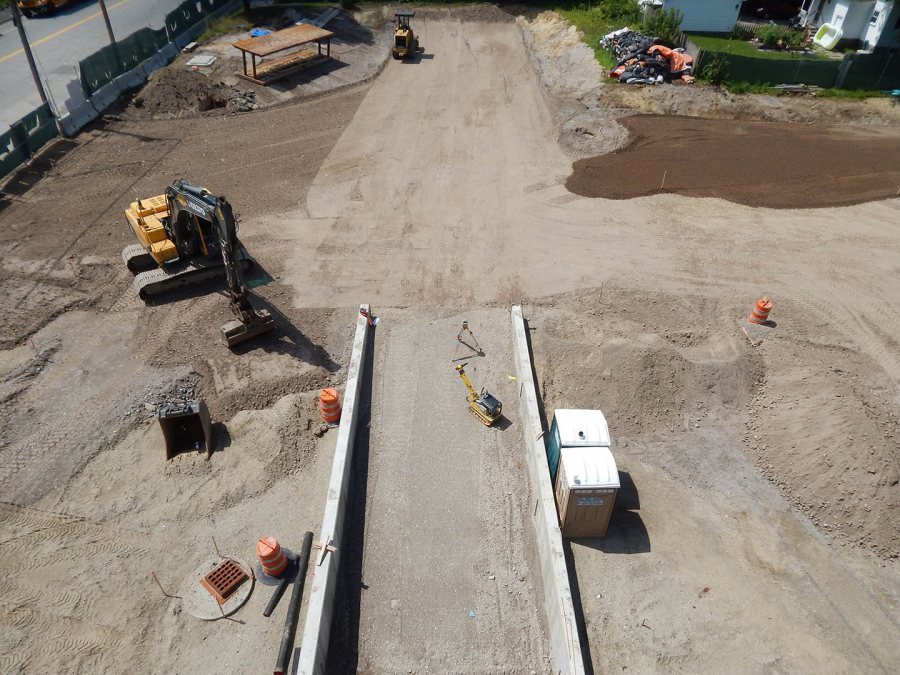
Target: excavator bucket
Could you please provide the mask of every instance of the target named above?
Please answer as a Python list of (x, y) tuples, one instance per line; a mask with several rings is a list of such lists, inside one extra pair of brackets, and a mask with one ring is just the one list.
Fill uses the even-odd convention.
[(213, 449), (211, 423), (207, 406), (203, 400), (195, 400), (182, 404), (168, 404), (161, 406), (158, 410), (157, 415), (166, 445), (166, 461), (183, 452), (191, 451), (211, 453)]
[(247, 324), (240, 321), (232, 321), (228, 322), (221, 327), (221, 334), (226, 345), (230, 348), (249, 340), (254, 337), (270, 331), (275, 328), (275, 321), (267, 310), (258, 310), (254, 312), (253, 320)]

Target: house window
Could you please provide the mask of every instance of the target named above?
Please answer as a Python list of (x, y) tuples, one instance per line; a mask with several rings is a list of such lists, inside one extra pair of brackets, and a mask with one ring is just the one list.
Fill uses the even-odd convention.
[(870, 20), (869, 24), (873, 26), (876, 25), (880, 12), (879, 10), (875, 10)]

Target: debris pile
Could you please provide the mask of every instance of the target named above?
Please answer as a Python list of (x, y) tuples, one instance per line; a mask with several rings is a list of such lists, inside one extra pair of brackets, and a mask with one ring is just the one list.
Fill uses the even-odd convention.
[(169, 119), (220, 108), (224, 108), (229, 113), (250, 111), (258, 107), (255, 92), (241, 90), (222, 82), (211, 79), (200, 71), (175, 69), (162, 69), (153, 74), (146, 85), (134, 98), (127, 112), (129, 117), (136, 119), (156, 118), (161, 119)]
[(634, 31), (627, 27), (605, 35), (600, 41), (601, 46), (611, 51), (617, 62), (615, 67), (610, 73), (610, 77), (618, 79), (620, 83), (633, 84), (655, 84), (679, 78), (687, 82), (693, 81), (691, 74), (694, 59), (682, 49), (672, 49), (658, 43), (658, 39)]

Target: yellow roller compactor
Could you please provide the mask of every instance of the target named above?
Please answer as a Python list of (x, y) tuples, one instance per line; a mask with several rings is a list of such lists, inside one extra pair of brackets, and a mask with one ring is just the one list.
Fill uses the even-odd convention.
[(238, 225), (231, 206), (224, 197), (212, 195), (208, 190), (180, 178), (167, 188), (165, 194), (133, 202), (124, 213), (139, 243), (124, 248), (122, 256), (128, 268), (135, 275), (134, 284), (140, 297), (147, 301), (176, 289), (225, 275), (232, 309), (238, 319), (222, 327), (223, 338), (229, 347), (272, 329), (275, 325), (268, 311), (254, 310), (250, 304), (243, 274), (250, 267), (251, 259), (237, 237)]
[(404, 59), (413, 56), (417, 53), (419, 45), (418, 41), (410, 25), (410, 20), (416, 13), (412, 10), (400, 10), (395, 13), (397, 24), (394, 35), (394, 44), (392, 48), (392, 57), (397, 60)]
[(457, 364), (455, 368), (467, 389), (468, 393), (467, 397), (468, 409), (477, 419), (487, 426), (491, 426), (500, 419), (502, 412), (502, 405), (500, 401), (489, 393), (483, 387), (480, 393), (475, 390), (464, 369), (467, 364)]

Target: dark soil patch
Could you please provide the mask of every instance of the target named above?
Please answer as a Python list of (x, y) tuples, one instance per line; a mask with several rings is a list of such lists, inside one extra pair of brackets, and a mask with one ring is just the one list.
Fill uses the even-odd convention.
[(576, 161), (565, 187), (579, 196), (626, 199), (670, 192), (696, 197), (715, 197), (746, 205), (775, 208), (812, 208), (847, 205), (897, 196), (900, 185), (900, 133), (895, 129), (873, 129), (803, 126), (781, 123), (732, 121), (672, 116), (642, 115), (620, 120), (632, 135), (629, 144), (618, 152)]

